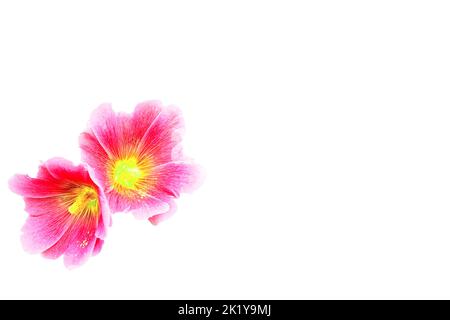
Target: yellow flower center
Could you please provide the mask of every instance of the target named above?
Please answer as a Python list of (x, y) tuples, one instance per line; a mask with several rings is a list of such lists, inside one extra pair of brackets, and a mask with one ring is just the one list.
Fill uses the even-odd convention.
[(69, 214), (76, 215), (90, 213), (98, 213), (99, 208), (98, 195), (94, 188), (87, 186), (83, 186), (76, 189), (74, 193), (75, 195), (74, 200), (68, 208)]
[(140, 167), (136, 158), (132, 156), (131, 158), (121, 159), (116, 161), (114, 165), (113, 173), (113, 177), (114, 183), (126, 189), (135, 190), (137, 189), (137, 183), (143, 178), (144, 174)]

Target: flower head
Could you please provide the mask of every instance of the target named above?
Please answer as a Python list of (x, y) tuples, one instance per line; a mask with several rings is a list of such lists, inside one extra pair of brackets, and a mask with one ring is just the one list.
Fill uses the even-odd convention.
[(132, 211), (138, 218), (147, 218), (155, 224), (175, 211), (174, 199), (179, 197), (180, 193), (193, 188), (198, 179), (198, 168), (182, 156), (180, 145), (183, 124), (179, 110), (173, 107), (163, 107), (159, 102), (151, 101), (138, 104), (132, 114), (114, 113), (110, 105), (106, 104), (98, 107), (92, 114), (88, 131), (81, 134), (80, 139), (83, 160), (90, 166), (93, 178), (104, 191), (112, 212), (125, 211)]
[(110, 225), (109, 210), (103, 193), (91, 179), (86, 168), (82, 165), (75, 166), (70, 162), (61, 158), (53, 158), (44, 163), (40, 167), (36, 178), (32, 178), (26, 175), (16, 175), (10, 181), (10, 189), (23, 197), (26, 205), (25, 209), (29, 215), (23, 229), (22, 242), (25, 249), (32, 253), (41, 253), (44, 257), (56, 259), (64, 254), (64, 262), (67, 267), (71, 267), (79, 265), (86, 261), (90, 256), (98, 253), (101, 249), (106, 232), (105, 226)]

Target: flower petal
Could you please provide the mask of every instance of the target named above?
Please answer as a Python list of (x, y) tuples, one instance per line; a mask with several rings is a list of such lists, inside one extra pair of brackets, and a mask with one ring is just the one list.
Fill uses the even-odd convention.
[(153, 225), (157, 225), (161, 222), (167, 219), (173, 215), (176, 211), (177, 210), (176, 203), (172, 200), (170, 200), (169, 203), (169, 208), (167, 212), (160, 214), (155, 215), (151, 217), (148, 219)]
[(137, 204), (139, 205), (134, 204), (134, 208), (131, 210), (136, 219), (147, 219), (153, 216), (165, 213), (169, 211), (171, 206), (166, 202), (151, 196), (146, 196), (142, 203)]
[(86, 261), (93, 249), (96, 241), (95, 232), (96, 225), (94, 217), (87, 217), (84, 221), (80, 221), (77, 219), (73, 219), (70, 224), (69, 227), (61, 239), (51, 247), (43, 252), (42, 255), (47, 258), (54, 259), (64, 255), (64, 262), (67, 267), (72, 267), (76, 265), (79, 265)]
[(97, 238), (93, 249), (92, 254), (94, 256), (98, 254), (101, 250), (103, 246), (104, 242), (104, 240)]
[(71, 218), (64, 208), (55, 206), (54, 199), (45, 198), (43, 199), (26, 199), (27, 207), (28, 212), (38, 212), (38, 215), (30, 215), (22, 229), (22, 243), (25, 250), (31, 253), (36, 253), (44, 251), (54, 245), (63, 235), (67, 230), (69, 226), (68, 223)]
[(83, 223), (77, 228), (77, 232), (75, 232), (75, 237), (73, 237), (68, 246), (64, 254), (64, 264), (69, 268), (83, 264), (92, 254), (97, 239), (95, 233), (97, 225), (95, 217), (90, 216), (90, 219), (84, 219)]
[(108, 156), (105, 150), (100, 144), (93, 134), (87, 133), (81, 133), (79, 140), (80, 147), (82, 150), (82, 160), (90, 166), (92, 170), (90, 170), (92, 178), (103, 190), (107, 184), (107, 178), (106, 174), (105, 165), (108, 161)]
[(147, 101), (138, 104), (135, 109), (131, 117), (131, 123), (130, 127), (134, 130), (129, 135), (136, 137), (140, 140), (162, 111), (163, 110), (161, 102), (157, 101)]
[(122, 129), (119, 125), (116, 115), (112, 109), (111, 104), (103, 104), (94, 110), (91, 116), (90, 123), (90, 128), (93, 134), (98, 141), (109, 157), (118, 156), (120, 149), (120, 144), (122, 133)]
[(60, 195), (66, 192), (65, 188), (51, 180), (47, 180), (35, 178), (32, 178), (27, 175), (15, 175), (10, 179), (9, 184), (11, 190), (16, 193), (22, 196), (27, 197), (41, 198), (55, 196)]
[(164, 199), (168, 196), (177, 198), (181, 192), (189, 192), (195, 189), (199, 183), (200, 172), (198, 166), (189, 163), (181, 162), (171, 162), (156, 167), (153, 169), (152, 174), (153, 178), (156, 182), (151, 194), (158, 198)]
[(141, 140), (138, 147), (138, 151), (140, 155), (150, 157), (155, 164), (160, 164), (172, 161), (172, 152), (175, 146), (179, 144), (181, 140), (181, 135), (184, 125), (182, 120), (181, 113), (176, 107), (171, 107), (163, 110), (148, 129)]
[(83, 165), (79, 165), (75, 166), (71, 161), (61, 158), (52, 158), (45, 163), (45, 166), (50, 174), (58, 181), (69, 181), (73, 183), (87, 183), (92, 184), (92, 182), (87, 171)]

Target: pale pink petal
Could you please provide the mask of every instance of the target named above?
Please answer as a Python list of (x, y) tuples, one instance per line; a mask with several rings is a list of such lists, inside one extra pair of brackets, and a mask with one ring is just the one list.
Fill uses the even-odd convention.
[(177, 209), (176, 204), (173, 200), (170, 200), (169, 203), (169, 209), (167, 212), (160, 214), (155, 215), (149, 218), (148, 220), (154, 225), (156, 225), (163, 221), (164, 221), (169, 218), (175, 213)]
[(150, 157), (155, 164), (160, 164), (172, 161), (172, 150), (181, 142), (181, 133), (184, 127), (180, 111), (174, 107), (168, 107), (163, 110), (148, 129), (142, 138), (139, 144), (138, 149), (139, 154), (143, 157)]
[(164, 199), (166, 195), (175, 198), (179, 197), (180, 192), (189, 192), (193, 190), (198, 186), (199, 176), (199, 172), (198, 166), (189, 163), (179, 162), (171, 162), (158, 166), (152, 170), (152, 175), (156, 183), (152, 192), (155, 197)]
[(170, 210), (169, 204), (166, 202), (151, 196), (147, 196), (141, 201), (143, 202), (134, 203), (132, 209), (130, 210), (137, 219), (147, 219), (153, 216), (167, 212)]
[(118, 123), (118, 118), (112, 109), (111, 104), (103, 104), (94, 110), (91, 116), (90, 123), (90, 128), (93, 134), (110, 158), (116, 156), (120, 155), (120, 145), (122, 130)]
[(96, 234), (97, 237), (103, 239), (106, 237), (106, 228), (111, 226), (112, 224), (111, 214), (107, 199), (102, 191), (103, 190), (99, 190), (100, 210), (101, 214), (99, 218), (99, 222), (97, 227)]
[(74, 223), (70, 223), (67, 230), (66, 231), (62, 237), (52, 246), (46, 250), (42, 252), (42, 256), (43, 256), (50, 259), (56, 259), (63, 255), (64, 253), (67, 249), (69, 245), (69, 244), (71, 240), (72, 242), (75, 237), (76, 227)]
[(54, 259), (64, 255), (64, 262), (67, 267), (71, 267), (82, 264), (91, 254), (95, 244), (96, 239), (95, 234), (95, 230), (96, 226), (95, 217), (90, 216), (78, 222), (77, 219), (73, 219), (66, 232), (57, 243), (42, 253), (44, 257)]
[(60, 210), (58, 206), (55, 205), (58, 198), (59, 197), (36, 198), (29, 198), (25, 197), (24, 199), (25, 205), (25, 211), (31, 216), (40, 216), (42, 215), (51, 214), (56, 211)]
[[(23, 232), (22, 237), (22, 243), (25, 250), (31, 253), (36, 253), (44, 251), (55, 244), (63, 235), (67, 231), (71, 217), (64, 208), (56, 207), (54, 201), (51, 206), (47, 207), (47, 211), (45, 214), (35, 215), (30, 215), (22, 229)], [(32, 207), (39, 208), (38, 211), (42, 211), (41, 207), (37, 203), (45, 199), (35, 199), (36, 201)], [(30, 206), (30, 202), (28, 202), (28, 210), (34, 211)]]
[(131, 127), (133, 131), (128, 134), (135, 137), (140, 140), (148, 129), (159, 115), (163, 109), (161, 102), (157, 101), (147, 101), (138, 104), (132, 114), (131, 119)]
[(109, 209), (110, 209), (112, 213), (127, 211), (132, 207), (135, 200), (134, 198), (127, 197), (114, 191), (115, 190), (110, 190), (112, 191), (108, 191), (105, 195), (109, 205)]
[(136, 197), (130, 197), (113, 191), (106, 194), (110, 208), (111, 212), (132, 212), (137, 219), (147, 219), (152, 216), (161, 213), (166, 212), (169, 208), (167, 203), (163, 200), (154, 197), (150, 195), (146, 195), (142, 197), (134, 196)]
[(75, 237), (73, 237), (64, 253), (64, 264), (69, 268), (83, 264), (92, 254), (96, 241), (95, 233), (96, 227), (96, 218), (91, 216), (91, 217), (83, 219), (82, 225), (77, 225), (77, 229), (75, 233)]
[(106, 166), (109, 160), (107, 153), (105, 151), (93, 134), (87, 133), (82, 133), (79, 138), (79, 142), (82, 153), (82, 160), (90, 166), (89, 171), (92, 178), (103, 190), (108, 183), (108, 179), (106, 175)]

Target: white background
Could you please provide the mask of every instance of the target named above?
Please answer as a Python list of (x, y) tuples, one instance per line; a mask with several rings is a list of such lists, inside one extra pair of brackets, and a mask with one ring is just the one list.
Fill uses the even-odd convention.
[[(450, 4), (446, 1), (81, 1), (4, 1), (0, 2), (0, 127), (1, 133), (0, 298), (143, 298), (147, 299), (286, 298), (450, 298)], [(126, 214), (116, 214), (102, 253), (74, 271), (65, 269), (61, 260), (53, 261), (23, 252), (20, 242), (20, 229), (26, 218), (21, 198), (8, 190), (7, 181), (14, 173), (36, 174), (38, 163), (56, 155), (79, 161), (78, 137), (93, 109), (102, 102), (111, 102), (116, 110), (131, 111), (137, 102), (155, 98), (182, 108), (186, 120), (185, 151), (207, 170), (207, 178), (199, 191), (181, 197), (177, 214), (157, 227)]]

